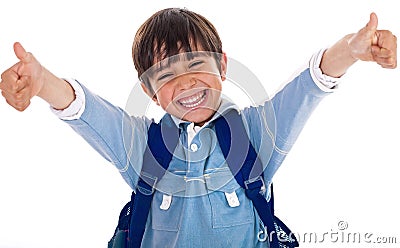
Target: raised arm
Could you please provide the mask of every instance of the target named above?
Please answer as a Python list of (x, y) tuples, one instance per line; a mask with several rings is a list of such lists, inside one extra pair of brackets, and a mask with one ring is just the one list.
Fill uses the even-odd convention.
[(377, 30), (378, 20), (376, 13), (370, 13), (370, 19), (366, 26), (361, 29), (356, 33), (347, 35), (326, 51), (322, 59), (320, 68), (324, 74), (334, 77), (339, 77), (343, 75), (352, 64), (359, 60), (366, 61), (373, 61), (385, 68), (395, 68), (397, 65), (397, 37), (387, 30)]
[(17, 110), (22, 111), (29, 107), (31, 97), (38, 96), (46, 101), (54, 108), (60, 110), (64, 110), (73, 103), (76, 97), (79, 99), (79, 92), (76, 94), (73, 86), (81, 88), (84, 96), (84, 111), (76, 118), (62, 119), (69, 125), (80, 135), (100, 154), (108, 161), (114, 164), (128, 184), (134, 189), (139, 177), (137, 171), (141, 170), (143, 154), (147, 143), (147, 129), (151, 121), (145, 118), (129, 116), (123, 109), (113, 105), (104, 99), (92, 93), (77, 81), (69, 83), (66, 81), (57, 77), (41, 65), (31, 53), (27, 52), (19, 43), (14, 43), (14, 50), (19, 61), (1, 75), (2, 80), (0, 84), (0, 89), (7, 102)]
[(57, 77), (41, 65), (33, 55), (25, 50), (21, 44), (17, 42), (14, 45), (14, 52), (19, 61), (9, 69), (3, 72), (1, 76), (0, 89), (8, 104), (20, 111), (24, 110), (29, 106), (31, 98), (37, 95), (49, 103), (54, 109), (64, 109), (69, 106), (71, 102), (75, 99), (75, 94), (69, 83)]
[[(266, 102), (264, 106), (257, 108), (250, 108), (244, 111), (250, 120), (253, 116), (257, 116), (251, 120), (255, 124), (257, 120), (261, 123), (259, 129), (252, 127), (251, 131), (256, 133), (255, 137), (259, 137), (264, 133), (270, 133), (262, 130), (272, 130), (276, 128), (273, 139), (274, 145), (272, 153), (268, 150), (260, 154), (261, 158), (268, 162), (264, 172), (264, 178), (266, 182), (271, 182), (274, 175), (296, 141), (299, 135), (312, 113), (324, 96), (334, 91), (327, 82), (322, 82), (316, 75), (317, 71), (314, 69), (318, 67), (314, 58), (310, 62), (310, 67), (303, 71), (289, 83), (287, 84), (271, 99), (275, 116), (276, 125), (269, 126), (268, 120), (260, 121), (271, 112), (270, 102)], [(373, 61), (385, 68), (395, 68), (397, 63), (396, 52), (396, 38), (390, 31), (382, 30), (377, 30), (377, 16), (372, 12), (368, 24), (357, 32), (346, 36), (324, 52), (319, 67), (325, 75), (337, 78), (343, 75), (350, 66), (359, 60), (366, 61)], [(260, 150), (260, 146), (255, 139), (252, 144), (256, 144), (256, 148)], [(264, 111), (266, 114), (258, 115)], [(267, 141), (263, 144), (269, 144)]]

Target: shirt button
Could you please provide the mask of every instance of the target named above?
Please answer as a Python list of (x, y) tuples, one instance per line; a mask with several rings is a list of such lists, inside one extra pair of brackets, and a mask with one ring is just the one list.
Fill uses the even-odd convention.
[(197, 144), (193, 143), (190, 145), (190, 149), (194, 152), (195, 152), (199, 149), (198, 148)]

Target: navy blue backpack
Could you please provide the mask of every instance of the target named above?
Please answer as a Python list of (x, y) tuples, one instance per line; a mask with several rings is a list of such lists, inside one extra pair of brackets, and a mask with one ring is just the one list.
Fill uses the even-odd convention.
[[(263, 166), (248, 137), (241, 117), (236, 110), (231, 110), (214, 121), (217, 139), (227, 163), (238, 184), (245, 189), (245, 194), (252, 202), (260, 218), (268, 231), (268, 236), (271, 248), (287, 248), (298, 247), (299, 245), (295, 237), (289, 229), (279, 218), (274, 215), (274, 203), (272, 185), (271, 186), (271, 197), (269, 203), (260, 192), (264, 185), (263, 176)], [(157, 180), (161, 179), (168, 167), (173, 155), (170, 151), (174, 151), (179, 138), (179, 132), (178, 128), (153, 122), (148, 131), (148, 145), (145, 151), (141, 176), (137, 184), (136, 192), (132, 192), (131, 201), (127, 203), (121, 211), (119, 218), (118, 224), (112, 237), (108, 244), (108, 248), (140, 248)], [(150, 177), (142, 175), (151, 175)]]

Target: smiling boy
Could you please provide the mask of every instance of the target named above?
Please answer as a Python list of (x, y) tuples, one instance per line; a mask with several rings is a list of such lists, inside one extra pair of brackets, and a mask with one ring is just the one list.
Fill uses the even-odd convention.
[[(216, 142), (216, 137), (212, 134), (214, 120), (227, 111), (233, 109), (240, 113), (246, 125), (249, 138), (258, 152), (264, 167), (263, 181), (269, 187), (273, 176), (289, 151), (313, 110), (324, 96), (328, 95), (337, 86), (337, 79), (345, 73), (348, 68), (358, 60), (373, 61), (386, 68), (395, 68), (397, 63), (396, 38), (390, 31), (377, 30), (377, 17), (372, 13), (368, 24), (356, 33), (347, 35), (328, 49), (317, 52), (310, 60), (309, 66), (302, 71), (270, 100), (261, 105), (240, 110), (230, 101), (221, 98), (221, 90), (226, 74), (228, 60), (217, 32), (211, 23), (202, 16), (189, 10), (172, 8), (159, 11), (149, 18), (138, 30), (133, 45), (133, 58), (143, 89), (155, 103), (167, 112), (161, 121), (176, 126), (180, 131), (180, 142), (176, 148), (167, 175), (157, 184), (142, 244), (143, 247), (269, 247), (269, 243), (257, 236), (263, 227), (251, 202), (235, 181)], [(75, 80), (60, 79), (42, 66), (31, 53), (27, 53), (19, 43), (15, 43), (14, 50), (19, 62), (3, 73), (0, 88), (7, 102), (19, 111), (26, 110), (32, 97), (39, 96), (50, 104), (54, 112), (84, 138), (105, 158), (115, 165), (131, 188), (135, 190), (141, 171), (149, 124), (153, 121), (143, 117), (131, 117), (121, 109), (92, 93), (82, 84)], [(276, 128), (273, 137), (269, 133), (269, 104), (275, 108)], [(268, 192), (264, 195), (268, 200)]]
[[(141, 75), (142, 80), (147, 83), (142, 83), (143, 90), (163, 109), (173, 116), (179, 119), (195, 123), (197, 126), (201, 126), (212, 117), (220, 105), (221, 99), (222, 81), (225, 80), (226, 66), (227, 59), (225, 54), (216, 54), (201, 52), (183, 52), (179, 55), (175, 55), (155, 64)], [(196, 49), (203, 50), (202, 45), (197, 45)], [(171, 63), (171, 60), (176, 61)], [(189, 48), (193, 47), (192, 44)]]

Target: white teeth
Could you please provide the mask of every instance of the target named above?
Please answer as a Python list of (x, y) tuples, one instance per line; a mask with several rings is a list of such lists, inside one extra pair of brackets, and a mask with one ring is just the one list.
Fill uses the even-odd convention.
[(206, 91), (205, 90), (198, 93), (197, 94), (187, 98), (179, 100), (178, 102), (185, 107), (190, 108), (196, 107), (204, 101), (206, 95)]

